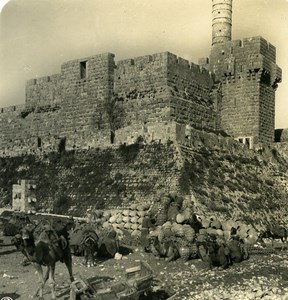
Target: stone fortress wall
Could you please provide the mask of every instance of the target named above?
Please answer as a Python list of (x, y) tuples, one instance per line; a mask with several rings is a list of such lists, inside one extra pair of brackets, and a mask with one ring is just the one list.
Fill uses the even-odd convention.
[(60, 73), (27, 81), (26, 88), (26, 101), (24, 105), (0, 109), (0, 156), (12, 156), (74, 149), (118, 145), (122, 143), (133, 143), (139, 135), (144, 135), (148, 141), (173, 139), (177, 138), (176, 124), (214, 132), (224, 131), (236, 139), (252, 148), (254, 144), (274, 142), (275, 104), (275, 92), (278, 84), (281, 80), (281, 70), (276, 64), (276, 48), (261, 37), (254, 37), (231, 41), (232, 11), (232, 0), (212, 0), (212, 46), (209, 58), (199, 59), (199, 66), (169, 52), (158, 53), (115, 62), (113, 54), (107, 53), (70, 61), (62, 64)]
[(171, 123), (176, 122), (206, 129), (213, 130), (217, 127), (216, 112), (213, 102), (213, 79), (208, 71), (168, 52), (120, 61), (115, 63), (113, 54), (103, 54), (67, 62), (62, 65), (60, 74), (29, 80), (26, 86), (26, 101), (25, 105), (6, 108), (1, 110), (0, 116), (1, 142), (0, 146), (2, 156), (55, 151), (66, 149), (97, 147), (123, 143), (134, 143), (140, 131), (150, 139), (167, 139), (170, 135), (170, 129), (176, 127)]

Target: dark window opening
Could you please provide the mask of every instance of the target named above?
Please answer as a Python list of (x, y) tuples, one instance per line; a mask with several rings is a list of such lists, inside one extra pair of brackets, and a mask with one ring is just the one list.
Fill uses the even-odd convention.
[(58, 146), (58, 150), (60, 153), (65, 151), (66, 149), (66, 138), (61, 138), (61, 139)]
[(115, 132), (111, 130), (110, 133), (110, 140), (111, 144), (114, 144), (115, 140)]
[(42, 145), (42, 141), (40, 137), (38, 137), (37, 140), (37, 145), (39, 149)]
[(253, 148), (253, 144), (254, 142), (253, 137), (241, 137), (243, 138), (238, 138), (238, 141), (248, 147), (248, 149), (252, 149)]
[(84, 62), (80, 62), (80, 78), (83, 79), (87, 77), (87, 61), (82, 61)]
[(281, 137), (283, 133), (283, 129), (276, 129), (275, 132), (275, 140), (273, 141), (277, 142), (281, 142)]
[(250, 148), (250, 138), (246, 138), (245, 140), (245, 144), (249, 147), (247, 148)]

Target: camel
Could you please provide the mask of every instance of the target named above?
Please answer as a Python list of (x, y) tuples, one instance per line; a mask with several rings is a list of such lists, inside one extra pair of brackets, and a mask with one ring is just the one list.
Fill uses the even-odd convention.
[[(54, 279), (56, 262), (60, 261), (65, 263), (68, 270), (71, 282), (75, 280), (72, 273), (72, 258), (69, 243), (67, 238), (62, 235), (60, 237), (51, 226), (47, 225), (44, 228), (44, 229), (36, 239), (33, 233), (34, 233), (35, 228), (32, 229), (28, 227), (23, 228), (21, 231), (21, 238), (22, 236), (21, 244), (21, 248), (22, 252), (34, 266), (38, 274), (41, 283), (35, 294), (35, 298), (38, 294), (39, 298), (37, 299), (43, 299), (43, 290), (46, 282), (48, 279), (51, 292), (51, 299), (56, 299), (55, 283), (55, 279)], [(42, 266), (47, 266), (47, 270), (45, 274), (43, 274)]]

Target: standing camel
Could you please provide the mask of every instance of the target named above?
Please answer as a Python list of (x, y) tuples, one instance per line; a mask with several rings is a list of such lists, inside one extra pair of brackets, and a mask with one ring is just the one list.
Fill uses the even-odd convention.
[[(35, 267), (41, 282), (40, 287), (36, 290), (35, 296), (39, 295), (39, 299), (43, 299), (43, 292), (44, 286), (47, 280), (49, 281), (49, 285), (51, 290), (51, 299), (56, 299), (55, 283), (55, 279), (54, 279), (56, 262), (60, 261), (65, 263), (68, 270), (71, 282), (74, 281), (72, 270), (72, 258), (69, 244), (68, 239), (63, 236), (64, 235), (59, 236), (54, 229), (50, 225), (46, 225), (43, 230), (40, 234), (37, 240), (33, 234), (35, 230), (28, 227), (22, 229), (21, 235), (22, 237), (22, 252)], [(47, 270), (44, 276), (42, 266), (47, 266)]]

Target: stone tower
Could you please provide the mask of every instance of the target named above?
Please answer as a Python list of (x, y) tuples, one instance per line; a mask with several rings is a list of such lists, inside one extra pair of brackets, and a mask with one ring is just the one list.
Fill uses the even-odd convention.
[(214, 45), (220, 43), (231, 41), (231, 37), (232, 17), (232, 0), (212, 0), (212, 45)]
[(225, 131), (236, 139), (250, 147), (254, 144), (263, 143), (269, 143), (274, 141), (275, 105), (275, 92), (278, 84), (281, 80), (281, 70), (276, 64), (276, 48), (261, 37), (244, 38), (243, 40), (231, 40), (232, 0), (212, 0), (213, 7), (212, 10), (213, 17), (212, 30), (212, 45), (209, 62), (209, 68), (211, 72), (215, 74), (216, 83), (220, 83), (222, 98), (220, 110), (220, 128)]

